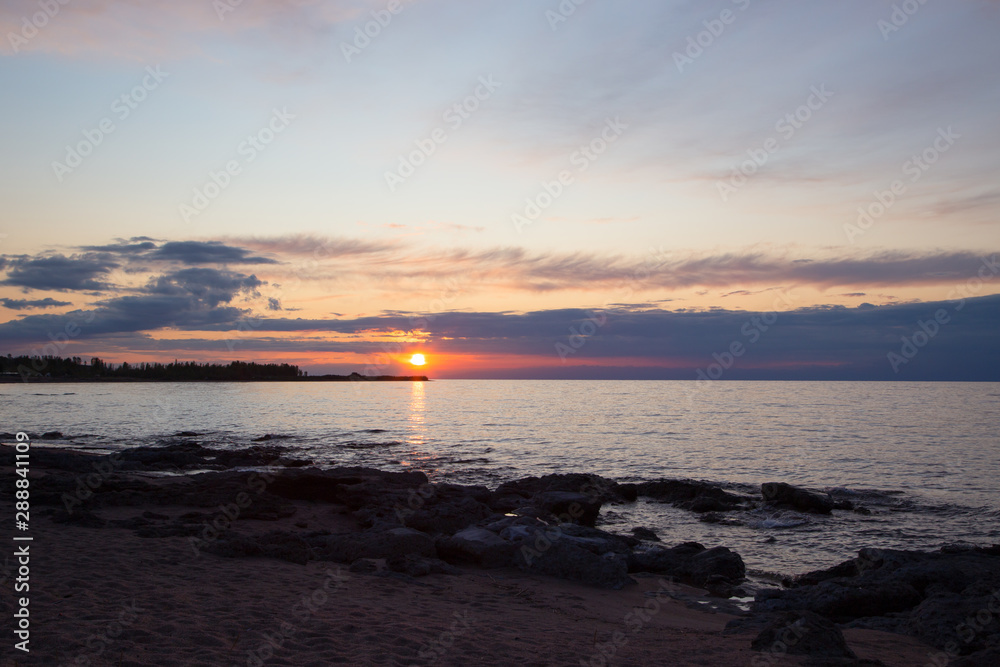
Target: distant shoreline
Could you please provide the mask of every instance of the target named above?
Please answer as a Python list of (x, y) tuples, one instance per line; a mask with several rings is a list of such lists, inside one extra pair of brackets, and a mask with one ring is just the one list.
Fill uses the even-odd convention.
[(7, 383), (11, 384), (20, 383), (33, 384), (68, 383), (72, 384), (87, 383), (161, 383), (165, 382), (206, 383), (235, 382), (246, 383), (269, 382), (287, 382), (291, 383), (306, 382), (430, 382), (428, 376), (364, 376), (355, 374), (346, 376), (340, 375), (307, 376), (294, 378), (286, 377), (237, 379), (233, 378), (221, 378), (217, 379), (205, 378), (201, 379), (167, 378), (160, 379), (146, 378), (111, 377), (85, 378), (60, 377), (56, 378), (30, 376), (23, 378), (19, 376), (13, 377), (0, 377), (0, 383)]

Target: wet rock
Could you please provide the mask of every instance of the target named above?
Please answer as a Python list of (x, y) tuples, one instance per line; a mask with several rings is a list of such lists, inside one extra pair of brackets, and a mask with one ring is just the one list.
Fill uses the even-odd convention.
[(717, 512), (708, 512), (699, 517), (699, 522), (732, 526), (740, 526), (745, 525), (743, 521), (735, 518), (726, 516)]
[[(583, 494), (603, 503), (622, 503), (635, 501), (635, 485), (626, 484), (624, 485), (598, 475), (579, 473), (569, 473), (565, 474), (552, 474), (539, 477), (530, 477), (503, 483), (494, 493), (494, 502), (512, 496), (518, 496), (523, 499), (531, 499), (541, 493), (559, 491)], [(509, 510), (496, 507), (500, 512)]]
[(63, 434), (58, 431), (51, 431), (42, 434), (39, 439), (46, 440), (52, 440), (63, 439)]
[(771, 617), (764, 628), (751, 643), (751, 647), (754, 651), (778, 654), (803, 655), (821, 658), (842, 658), (854, 660), (858, 658), (849, 647), (840, 629), (829, 620), (809, 611), (796, 611), (777, 614)]
[(663, 479), (637, 484), (638, 495), (649, 497), (685, 509), (701, 513), (710, 512), (730, 511), (744, 507), (747, 499), (724, 490), (717, 485), (706, 482), (690, 480)]
[(808, 513), (823, 514), (830, 514), (834, 507), (834, 501), (829, 495), (810, 491), (781, 482), (769, 482), (761, 485), (761, 492), (765, 502), (780, 507), (785, 507)]
[(645, 527), (634, 527), (631, 531), (636, 538), (643, 540), (660, 542), (660, 539), (653, 530)]
[(563, 522), (578, 523), (587, 526), (593, 527), (599, 514), (602, 504), (600, 499), (581, 493), (562, 491), (548, 491), (536, 495), (533, 499), (533, 503), (537, 506)]

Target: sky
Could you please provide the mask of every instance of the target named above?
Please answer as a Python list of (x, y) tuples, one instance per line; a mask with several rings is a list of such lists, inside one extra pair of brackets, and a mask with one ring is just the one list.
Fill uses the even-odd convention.
[(100, 357), (108, 361), (282, 361), (316, 373), (412, 373), (411, 354), (425, 354), (423, 373), (435, 378), (1000, 380), (1000, 179), (1000, 1), (705, 1), (509, 0), (178, 0), (168, 3), (98, 0), (0, 1), (0, 211), (0, 353)]

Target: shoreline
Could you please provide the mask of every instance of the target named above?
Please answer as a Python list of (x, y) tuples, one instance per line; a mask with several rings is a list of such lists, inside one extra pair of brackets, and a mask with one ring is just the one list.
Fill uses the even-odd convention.
[(409, 376), (359, 376), (325, 375), (323, 376), (313, 376), (297, 377), (234, 379), (236, 378), (216, 379), (200, 379), (166, 378), (162, 379), (144, 378), (111, 377), (101, 378), (50, 378), (33, 376), (19, 377), (0, 377), (0, 383), (11, 384), (47, 384), (132, 383), (227, 383), (284, 382), (289, 383), (312, 382), (431, 382), (428, 376), (419, 375)]
[[(265, 630), (251, 641), (236, 626), (261, 627), (256, 601), (287, 595), (281, 585), (307, 593), (326, 581), (323, 572), (337, 572), (338, 602), (367, 608), (371, 623), (398, 614), (399, 605), (421, 608), (432, 622), (426, 627), (414, 619), (382, 630), (385, 641), (399, 640), (400, 650), (385, 646), (360, 649), (330, 640), (335, 625), (351, 624), (343, 605), (329, 605), (289, 628), (266, 664), (317, 664), (342, 658), (354, 664), (495, 664), (495, 656), (520, 655), (525, 664), (618, 664), (658, 664), (664, 654), (675, 656), (672, 664), (705, 664), (683, 656), (716, 654), (715, 664), (799, 664), (799, 657), (749, 648), (788, 612), (788, 600), (846, 575), (855, 585), (872, 572), (846, 572), (847, 563), (777, 593), (758, 596), (749, 615), (731, 596), (741, 594), (742, 560), (724, 547), (656, 544), (655, 536), (611, 534), (594, 527), (603, 508), (635, 501), (630, 487), (595, 476), (569, 474), (516, 480), (495, 490), (428, 481), (421, 473), (389, 473), (363, 468), (316, 469), (282, 458), (283, 447), (263, 445), (230, 451), (177, 447), (141, 448), (105, 455), (43, 448), (32, 451), (32, 502), (40, 538), (31, 546), (64, 557), (42, 566), (39, 619), (80, 595), (90, 610), (64, 617), (87, 621), (109, 612), (110, 599), (74, 572), (74, 544), (91, 557), (83, 559), (96, 581), (123, 594), (140, 595), (139, 608), (159, 604), (143, 582), (150, 577), (189, 601), (179, 606), (191, 614), (191, 600), (216, 600), (204, 622), (227, 633), (225, 641), (157, 633), (147, 617), (142, 630), (121, 635), (122, 664), (252, 664)], [(930, 635), (908, 636), (841, 620), (816, 629), (817, 636), (841, 637), (851, 654), (883, 662), (840, 662), (823, 664), (924, 664), (937, 649)], [(155, 469), (203, 459), (210, 453), (222, 470), (170, 477), (155, 476)], [(213, 660), (163, 662), (161, 652), (175, 643), (192, 650), (199, 642), (212, 646)], [(86, 644), (87, 622), (76, 628), (60, 623), (59, 661)], [(486, 642), (458, 638), (463, 627), (477, 638), (512, 615), (524, 619), (523, 632), (497, 632)], [(1000, 573), (1000, 556), (980, 550), (954, 556), (983, 565), (988, 575)], [(925, 568), (945, 556), (874, 551), (885, 561), (918, 559)], [(541, 662), (524, 644), (549, 645), (564, 636), (551, 662)], [(11, 506), (12, 470), (3, 468), (2, 499)], [(109, 552), (103, 576), (97, 572), (97, 552)], [(56, 582), (63, 598), (48, 598), (49, 583)], [(9, 447), (2, 447), (4, 464), (13, 459)], [(871, 581), (883, 598), (885, 581)], [(128, 660), (134, 650), (150, 662)], [(230, 609), (215, 598), (234, 599)], [(451, 632), (451, 642), (434, 640)], [(315, 621), (319, 630), (301, 630)]]

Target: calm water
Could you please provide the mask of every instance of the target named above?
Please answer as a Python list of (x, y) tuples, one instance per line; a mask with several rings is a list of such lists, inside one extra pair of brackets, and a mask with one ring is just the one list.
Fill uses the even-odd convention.
[(422, 383), (0, 385), (5, 431), (62, 431), (66, 439), (50, 445), (106, 450), (181, 440), (172, 436), (179, 431), (195, 431), (206, 446), (241, 447), (265, 433), (292, 436), (277, 442), (322, 465), (367, 465), (388, 469), (420, 469), (433, 479), (495, 486), (506, 479), (557, 472), (592, 472), (625, 481), (666, 478), (692, 478), (728, 483), (735, 491), (754, 492), (762, 481), (780, 481), (848, 492), (874, 514), (838, 513), (833, 519), (786, 513), (747, 512), (738, 515), (743, 527), (701, 524), (693, 514), (642, 500), (634, 506), (606, 507), (606, 528), (623, 531), (638, 524), (652, 527), (668, 543), (694, 539), (709, 546), (723, 544), (739, 551), (754, 571), (793, 573), (841, 562), (861, 547), (935, 548), (947, 542), (1000, 543), (1000, 383), (867, 383), (567, 381), (437, 381)]

